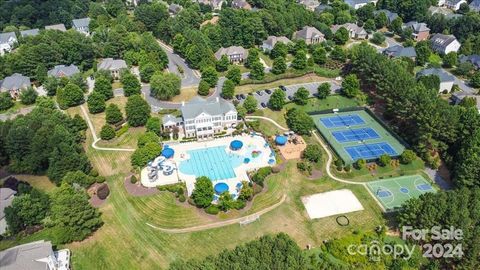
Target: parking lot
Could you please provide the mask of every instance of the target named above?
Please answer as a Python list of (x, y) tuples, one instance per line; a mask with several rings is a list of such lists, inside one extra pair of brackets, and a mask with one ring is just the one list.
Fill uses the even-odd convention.
[[(317, 94), (319, 85), (324, 82), (312, 82), (310, 83), (306, 83), (290, 85), (283, 86), (279, 87), (286, 93), (286, 100), (289, 101), (293, 100), (293, 96), (299, 88), (303, 87), (309, 91), (311, 98)], [(253, 95), (258, 102), (258, 108), (262, 109), (267, 107), (268, 101), (270, 99), (270, 95), (278, 88), (271, 88), (257, 91), (248, 95)], [(331, 86), (331, 94), (339, 93), (340, 89), (340, 86), (332, 82), (328, 82)], [(245, 101), (246, 95), (237, 95), (233, 98), (241, 104)]]

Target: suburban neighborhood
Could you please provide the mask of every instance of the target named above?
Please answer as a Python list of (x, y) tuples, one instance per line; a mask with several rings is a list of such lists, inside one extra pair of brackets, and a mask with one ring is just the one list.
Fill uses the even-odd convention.
[(480, 195), (480, 0), (163, 0), (91, 0), (40, 1), (0, 1), (0, 270), (140, 269), (480, 269), (480, 221), (478, 213)]

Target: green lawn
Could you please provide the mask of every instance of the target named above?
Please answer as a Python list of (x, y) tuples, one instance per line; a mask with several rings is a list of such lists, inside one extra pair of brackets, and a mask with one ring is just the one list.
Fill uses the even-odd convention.
[(34, 104), (30, 105), (25, 105), (18, 101), (15, 101), (13, 106), (10, 108), (6, 110), (0, 110), (0, 114), (12, 114), (18, 112), (20, 109), (25, 108), (30, 106), (34, 106)]

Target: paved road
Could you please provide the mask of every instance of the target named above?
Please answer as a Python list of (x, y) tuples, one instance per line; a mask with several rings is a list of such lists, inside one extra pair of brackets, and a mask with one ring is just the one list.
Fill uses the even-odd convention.
[[(306, 88), (310, 94), (309, 96), (312, 97), (316, 95), (318, 90), (317, 89), (320, 84), (327, 82), (331, 84), (331, 90), (332, 94), (339, 93), (340, 89), (339, 83), (333, 80), (329, 81), (319, 82), (314, 82), (298, 84), (289, 85), (285, 86), (286, 100), (291, 101), (295, 92), (302, 87)], [(252, 93), (253, 97), (257, 100), (260, 109), (264, 108), (263, 104), (267, 105), (271, 94), (268, 94), (263, 90)], [(241, 104), (243, 104), (245, 98), (238, 101)], [(271, 88), (272, 93), (276, 88)]]
[[(168, 66), (169, 72), (176, 74), (182, 78), (181, 85), (183, 87), (189, 87), (198, 86), (200, 80), (200, 76), (198, 72), (190, 68), (184, 60), (184, 59), (172, 51), (174, 50), (166, 44), (159, 40), (157, 41), (166, 53), (169, 61)], [(183, 69), (183, 75), (178, 71), (178, 67), (182, 67), (180, 68)]]

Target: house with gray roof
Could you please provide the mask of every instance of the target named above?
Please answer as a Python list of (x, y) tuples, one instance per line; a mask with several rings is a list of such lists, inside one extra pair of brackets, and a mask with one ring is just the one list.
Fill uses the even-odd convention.
[(248, 50), (244, 49), (243, 47), (235, 46), (229, 46), (231, 47), (223, 48), (223, 47), (217, 50), (214, 55), (217, 60), (220, 60), (223, 55), (226, 55), (231, 63), (240, 63), (244, 61), (248, 56)]
[(460, 63), (469, 62), (477, 69), (480, 69), (480, 55), (471, 55), (467, 56), (463, 55), (460, 58)]
[(2, 251), (0, 253), (0, 269), (5, 270), (66, 270), (70, 269), (70, 251), (66, 249), (58, 251), (53, 251), (52, 245), (50, 241), (39, 240), (41, 241), (38, 241), (16, 246)]
[(399, 17), (397, 13), (389, 11), (390, 10), (385, 9), (381, 9), (381, 10), (374, 11), (374, 15), (376, 16), (381, 13), (384, 13), (386, 16), (389, 24), (394, 20)]
[(292, 41), (286, 37), (284, 36), (280, 36), (278, 37), (274, 36), (270, 36), (265, 40), (264, 40), (261, 46), (262, 50), (266, 52), (273, 50), (273, 49), (278, 42), (282, 43), (287, 45), (292, 43)]
[(245, 0), (232, 0), (231, 5), (232, 8), (238, 9), (242, 9), (251, 10), (252, 8), (252, 6)]
[(4, 78), (4, 79), (1, 83), (0, 88), (0, 92), (9, 92), (12, 97), (14, 99), (18, 97), (21, 91), (22, 90), (27, 88), (31, 86), (31, 82), (29, 77), (21, 75), (22, 74), (16, 73), (12, 75)]
[(328, 10), (333, 8), (329, 5), (325, 4), (321, 4), (317, 6), (314, 11), (316, 12), (314, 13), (321, 13), (325, 11), (329, 11)]
[(84, 18), (76, 19), (72, 20), (72, 27), (77, 31), (86, 35), (90, 35), (89, 26), (91, 19), (87, 17), (88, 18)]
[(389, 47), (383, 51), (383, 54), (388, 56), (392, 58), (401, 57), (407, 57), (413, 60), (415, 60), (417, 55), (414, 47), (404, 47), (400, 45), (395, 45)]
[(208, 6), (209, 6), (213, 9), (211, 10), (221, 10), (222, 6), (225, 1), (226, 0), (191, 0), (194, 2)]
[(307, 45), (313, 44), (317, 44), (325, 41), (325, 39), (324, 34), (314, 27), (308, 26), (304, 26), (302, 29), (293, 33), (293, 40), (304, 40)]
[(309, 10), (314, 11), (320, 4), (318, 0), (297, 0), (297, 3), (304, 6), (305, 8)]
[(479, 113), (480, 113), (480, 95), (474, 95), (470, 93), (466, 93), (462, 91), (458, 92), (456, 92), (452, 94), (451, 99), (455, 105), (456, 105), (460, 104), (463, 99), (468, 98), (474, 99), (476, 102), (476, 107)]
[(47, 75), (50, 76), (58, 78), (65, 77), (69, 78), (70, 77), (76, 74), (80, 73), (80, 72), (79, 68), (75, 65), (72, 64), (68, 66), (62, 65), (58, 65), (56, 66), (52, 69), (47, 72)]
[(440, 81), (440, 86), (439, 91), (440, 93), (445, 92), (450, 92), (452, 88), (455, 81), (455, 77), (444, 70), (440, 68), (428, 68), (420, 71), (416, 74), (417, 79), (418, 78), (422, 76), (424, 76), (435, 75), (439, 77)]
[(9, 188), (0, 188), (0, 235), (3, 235), (7, 230), (7, 222), (6, 222), (4, 210), (12, 204), (14, 197), (17, 192)]
[(350, 6), (351, 8), (355, 9), (355, 10), (360, 8), (370, 3), (373, 3), (375, 6), (378, 1), (379, 0), (345, 0), (344, 2)]
[(36, 29), (32, 29), (20, 31), (20, 33), (21, 37), (34, 36), (38, 35), (39, 34), (39, 30), (37, 27)]
[(431, 37), (430, 42), (432, 50), (433, 50), (441, 54), (447, 54), (450, 52), (456, 52), (460, 49), (461, 45), (455, 37), (456, 36), (450, 35), (446, 35), (438, 33)]
[(349, 35), (350, 38), (357, 39), (368, 39), (368, 34), (364, 28), (357, 25), (353, 23), (344, 23), (346, 24), (338, 25), (333, 25), (331, 28), (332, 32), (335, 33), (341, 28), (343, 27), (344, 28), (348, 31)]
[(179, 127), (183, 128), (184, 136), (190, 138), (205, 139), (212, 138), (216, 134), (222, 132), (226, 128), (234, 127), (237, 123), (237, 111), (232, 103), (219, 97), (205, 99), (197, 96), (193, 98), (187, 103), (183, 102), (180, 109), (182, 114), (181, 118), (167, 115), (163, 119), (163, 128), (169, 130), (175, 127)]
[(174, 16), (180, 12), (183, 8), (183, 7), (177, 4), (173, 3), (168, 6), (168, 11), (171, 16)]
[(411, 21), (407, 23), (406, 23), (401, 27), (404, 29), (409, 29), (409, 27), (412, 31), (412, 37), (416, 42), (420, 41), (427, 40), (430, 34), (430, 30), (427, 25), (426, 23), (419, 23), (415, 21)]
[(471, 11), (480, 12), (480, 0), (473, 0), (469, 5)]
[(64, 24), (57, 24), (53, 25), (45, 26), (45, 30), (57, 30), (62, 32), (66, 32), (67, 30)]
[(119, 79), (121, 74), (121, 70), (123, 69), (127, 69), (128, 67), (125, 61), (120, 59), (106, 58), (101, 61), (99, 65), (97, 66), (98, 70), (105, 70), (109, 71), (114, 79)]
[(463, 4), (467, 4), (467, 1), (465, 0), (447, 0), (445, 1), (445, 5), (448, 9), (449, 8), (453, 10), (456, 11), (460, 9), (460, 5)]
[(6, 54), (4, 53), (10, 52), (13, 48), (14, 44), (18, 42), (15, 32), (8, 32), (4, 33), (0, 33), (0, 56)]

